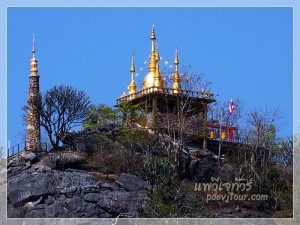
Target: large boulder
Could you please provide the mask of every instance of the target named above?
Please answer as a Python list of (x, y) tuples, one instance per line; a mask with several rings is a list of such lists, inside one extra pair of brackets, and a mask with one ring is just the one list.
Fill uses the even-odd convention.
[(85, 162), (86, 155), (82, 154), (84, 153), (72, 152), (65, 151), (62, 151), (58, 152), (52, 152), (43, 157), (43, 161), (45, 165), (53, 169), (64, 169), (77, 167)]
[(8, 169), (8, 176), (7, 195), (8, 201), (7, 214), (8, 218), (18, 218), (22, 217), (29, 218), (35, 218), (74, 217), (89, 218), (93, 217), (97, 218), (130, 217), (140, 217), (143, 213), (148, 197), (150, 186), (139, 178), (130, 174), (122, 174), (116, 181), (102, 180), (96, 177), (91, 173), (86, 171), (73, 169), (67, 169), (63, 171), (51, 168), (43, 163), (48, 156), (44, 156), (38, 163), (34, 164), (27, 168), (23, 166), (21, 170), (15, 171), (11, 170), (11, 166), (20, 166), (20, 162), (27, 164), (25, 159), (18, 159), (19, 163), (10, 161)]
[(7, 163), (7, 175), (8, 177), (16, 175), (25, 170), (31, 167), (32, 164), (37, 162), (38, 160), (39, 162), (39, 158), (36, 153), (24, 151), (12, 157)]
[(216, 158), (211, 155), (206, 156), (208, 157), (202, 158), (198, 158), (191, 161), (190, 168), (190, 172), (191, 176), (194, 181), (204, 183), (209, 182), (211, 181), (211, 177), (215, 177), (215, 178), (219, 177), (219, 166)]
[(33, 170), (29, 170), (18, 175), (8, 180), (8, 194), (7, 192), (8, 201), (15, 206), (19, 206), (25, 203), (30, 201), (34, 201), (38, 199), (44, 195), (50, 195), (54, 194), (55, 188), (59, 181), (59, 177), (55, 174), (51, 172), (44, 173), (38, 172), (34, 172)]
[(115, 134), (118, 133), (121, 127), (117, 124), (102, 124), (96, 127), (87, 127), (80, 131), (67, 133), (62, 137), (62, 141), (65, 146), (63, 147), (78, 151), (87, 152), (91, 151), (93, 148), (97, 147), (97, 141), (95, 140), (95, 136), (103, 135), (107, 137)]
[(118, 184), (127, 191), (148, 190), (150, 190), (150, 185), (139, 178), (131, 174), (127, 173), (122, 173), (119, 178), (116, 182)]

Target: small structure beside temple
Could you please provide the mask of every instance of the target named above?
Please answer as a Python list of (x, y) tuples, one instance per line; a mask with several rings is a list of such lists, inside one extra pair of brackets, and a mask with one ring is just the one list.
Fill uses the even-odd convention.
[(27, 115), (27, 122), (26, 141), (26, 145), (25, 150), (29, 150), (33, 151), (40, 150), (41, 148), (41, 143), (40, 122), (40, 113), (38, 109), (39, 105), (39, 95), (40, 91), (39, 84), (39, 78), (37, 66), (38, 61), (35, 56), (36, 49), (35, 46), (35, 39), (33, 38), (32, 56), (31, 63), (31, 68), (29, 78), (28, 104)]
[(159, 65), (160, 57), (158, 47), (155, 43), (156, 37), (153, 24), (150, 37), (151, 43), (151, 47), (150, 58), (148, 66), (148, 73), (145, 77), (141, 89), (137, 91), (137, 86), (134, 79), (135, 66), (134, 65), (134, 54), (132, 57), (130, 70), (131, 74), (131, 81), (128, 87), (129, 92), (116, 99), (118, 105), (123, 111), (123, 122), (127, 122), (136, 123), (143, 127), (156, 131), (170, 129), (178, 133), (182, 132), (187, 135), (191, 135), (199, 137), (203, 139), (203, 149), (207, 149), (207, 138), (208, 134), (207, 125), (207, 114), (208, 104), (215, 102), (214, 94), (203, 90), (199, 91), (188, 89), (190, 90), (183, 89), (181, 84), (186, 81), (181, 80), (178, 64), (179, 65), (178, 49), (175, 50), (174, 71), (169, 77), (172, 77), (171, 85), (167, 85), (167, 82), (162, 77)]

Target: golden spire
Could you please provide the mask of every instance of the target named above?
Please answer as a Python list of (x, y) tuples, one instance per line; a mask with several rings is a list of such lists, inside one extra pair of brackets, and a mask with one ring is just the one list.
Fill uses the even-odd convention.
[(38, 62), (36, 58), (35, 57), (36, 48), (35, 47), (35, 39), (33, 34), (32, 54), (31, 64), (31, 68), (30, 72), (31, 72), (30, 76), (38, 76), (37, 63)]
[(155, 47), (155, 43), (156, 37), (154, 29), (154, 23), (152, 26), (151, 36), (150, 34), (151, 46), (151, 50), (149, 62), (148, 69), (149, 73), (145, 76), (143, 83), (143, 85), (142, 89), (146, 89), (155, 86), (154, 83), (154, 79), (156, 71), (157, 63), (156, 58)]
[(150, 37), (151, 42), (151, 46), (150, 61), (148, 67), (149, 72), (155, 72), (156, 68), (156, 64), (155, 49), (155, 43), (154, 43), (156, 39), (156, 37), (154, 29), (154, 23), (152, 26), (152, 29)]
[(160, 57), (159, 52), (158, 43), (156, 43), (156, 51), (155, 55), (156, 65), (156, 70), (154, 76), (154, 82), (153, 86), (155, 87), (162, 88), (163, 86), (163, 85), (160, 73), (159, 66)]
[(175, 52), (175, 57), (174, 62), (175, 66), (174, 79), (173, 77), (174, 82), (172, 86), (172, 89), (176, 89), (172, 91), (175, 93), (178, 93), (179, 90), (181, 90), (180, 78), (178, 68), (179, 60), (178, 55), (178, 51), (177, 46)]
[[(134, 79), (134, 74), (135, 70), (134, 63), (134, 54), (132, 51), (132, 57), (130, 70), (131, 74), (131, 81), (128, 87), (129, 91), (129, 94), (133, 94), (136, 93), (136, 85)], [(135, 95), (132, 97), (136, 97)]]

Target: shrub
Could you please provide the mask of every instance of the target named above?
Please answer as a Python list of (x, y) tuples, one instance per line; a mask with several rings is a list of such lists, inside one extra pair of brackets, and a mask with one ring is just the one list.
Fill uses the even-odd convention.
[(170, 162), (167, 158), (159, 157), (154, 157), (147, 160), (145, 160), (141, 167), (137, 172), (139, 177), (144, 180), (149, 182), (151, 185), (160, 184), (169, 184), (174, 180), (176, 176), (176, 172), (175, 165)]

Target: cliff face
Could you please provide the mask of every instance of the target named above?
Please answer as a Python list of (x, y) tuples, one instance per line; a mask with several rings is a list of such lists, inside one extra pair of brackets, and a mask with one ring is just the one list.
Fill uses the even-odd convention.
[[(29, 218), (45, 218), (62, 217), (66, 218), (75, 217), (96, 218), (100, 217), (104, 218), (119, 217), (139, 217), (144, 209), (150, 187), (147, 183), (135, 176), (127, 173), (122, 173), (119, 177), (115, 176), (105, 176), (81, 170), (72, 169), (60, 170), (55, 169), (53, 165), (57, 165), (62, 159), (61, 153), (45, 153), (41, 155), (23, 152), (21, 155), (9, 160), (7, 173), (8, 177), (7, 193), (8, 201), (8, 218), (18, 218), (22, 217)], [(63, 157), (69, 163), (79, 163), (82, 157), (67, 152)]]

